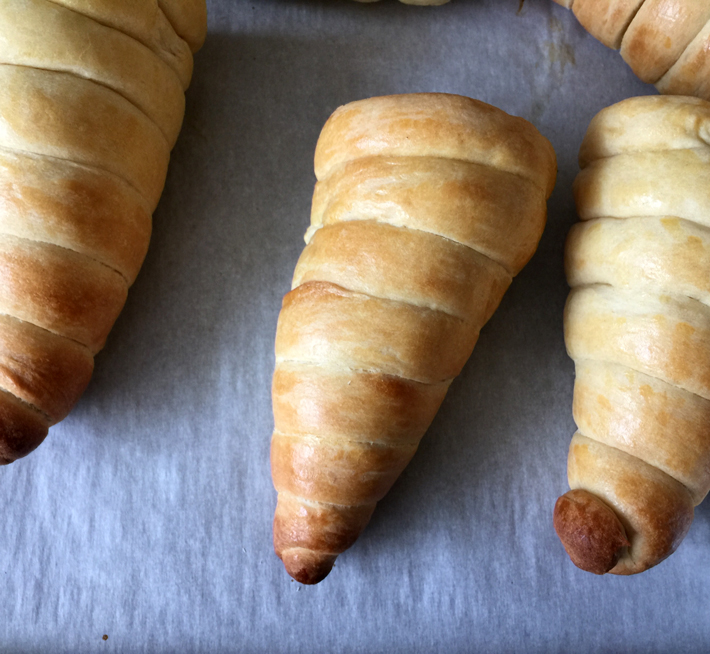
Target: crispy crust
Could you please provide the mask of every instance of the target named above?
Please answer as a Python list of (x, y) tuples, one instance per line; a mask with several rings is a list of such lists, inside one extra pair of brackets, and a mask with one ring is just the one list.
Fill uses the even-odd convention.
[(588, 32), (608, 47), (618, 50), (637, 76), (645, 82), (653, 83), (662, 94), (699, 97), (710, 101), (710, 6), (705, 2), (692, 0), (554, 0), (573, 12)]

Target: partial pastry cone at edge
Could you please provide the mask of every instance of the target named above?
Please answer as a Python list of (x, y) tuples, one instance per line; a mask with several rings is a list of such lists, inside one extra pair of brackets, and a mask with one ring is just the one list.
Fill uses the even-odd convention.
[(272, 477), (279, 495), (274, 522), (274, 548), (291, 576), (302, 583), (319, 583), (329, 572), (337, 556), (354, 543), (376, 507), (413, 456), (453, 380), (468, 359), (482, 327), (495, 310), (512, 279), (533, 255), (545, 224), (546, 202), (554, 184), (557, 163), (551, 146), (532, 125), (481, 102), (458, 96), (439, 94), (418, 94), (368, 99), (340, 107), (326, 123), (316, 147), (315, 165), (317, 180), (307, 244), (294, 272), (293, 289), (284, 299), (276, 336), (276, 365), (272, 391), (275, 425), (271, 450)]
[(710, 100), (710, 85), (707, 80), (710, 67), (710, 4), (688, 0), (554, 0), (559, 4), (571, 10), (585, 29), (593, 36), (607, 46), (620, 51), (623, 58), (641, 80), (655, 85), (662, 94), (691, 95)]
[(636, 574), (656, 565), (675, 551), (691, 527), (694, 509), (710, 491), (710, 219), (710, 197), (706, 191), (710, 174), (710, 149), (706, 137), (710, 123), (710, 103), (692, 97), (635, 97), (605, 109), (593, 119), (580, 151), (581, 172), (574, 185), (580, 223), (572, 228), (566, 245), (565, 268), (572, 289), (565, 310), (565, 340), (576, 367), (573, 413), (578, 429), (571, 442), (568, 460), (569, 493), (560, 498), (554, 510), (554, 527), (575, 565), (593, 573)]
[(179, 132), (184, 112), (184, 93), (192, 73), (192, 53), (204, 40), (206, 8), (204, 0), (96, 0), (16, 0), (0, 4), (0, 266), (0, 464), (8, 464), (32, 451), (42, 442), (50, 426), (65, 418), (86, 388), (92, 374), (95, 354), (102, 348), (146, 254), (151, 231), (151, 215), (162, 193), (171, 149)]

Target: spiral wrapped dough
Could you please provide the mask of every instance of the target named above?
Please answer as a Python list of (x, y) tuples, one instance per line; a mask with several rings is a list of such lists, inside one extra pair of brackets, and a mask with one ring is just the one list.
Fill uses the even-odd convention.
[(609, 47), (618, 50), (637, 76), (644, 81), (655, 85), (662, 94), (690, 95), (710, 100), (710, 4), (705, 0), (554, 0), (559, 4), (571, 9), (583, 26), (596, 38)]
[(629, 99), (600, 112), (592, 121), (580, 152), (581, 171), (574, 185), (580, 222), (571, 229), (566, 248), (566, 270), (571, 290), (565, 312), (565, 334), (568, 351), (576, 366), (574, 417), (578, 428), (570, 447), (568, 469), (571, 491), (557, 502), (554, 524), (571, 558), (579, 567), (598, 573), (635, 574), (655, 565), (674, 552), (692, 523), (693, 509), (710, 490), (710, 130), (710, 103), (691, 97), (656, 96)]
[(146, 253), (151, 229), (151, 215), (161, 195), (171, 150), (182, 124), (185, 91), (192, 73), (192, 51), (201, 45), (206, 27), (205, 0), (0, 0), (0, 462), (8, 463), (34, 449), (46, 435), (49, 426), (64, 418), (79, 398), (91, 376), (94, 356), (103, 346)]
[(314, 160), (317, 179), (306, 246), (297, 264), (291, 292), (284, 299), (276, 336), (276, 367), (273, 382), (274, 430), (271, 455), (273, 480), (279, 494), (274, 523), (274, 546), (291, 576), (304, 583), (316, 583), (328, 574), (337, 555), (353, 544), (374, 509), (415, 453), (450, 384), (468, 359), (482, 327), (494, 311), (511, 281), (534, 253), (545, 223), (546, 201), (554, 184), (556, 164), (553, 148), (532, 125), (486, 104), (455, 95), (415, 94), (368, 99), (341, 107), (328, 119), (319, 139)]

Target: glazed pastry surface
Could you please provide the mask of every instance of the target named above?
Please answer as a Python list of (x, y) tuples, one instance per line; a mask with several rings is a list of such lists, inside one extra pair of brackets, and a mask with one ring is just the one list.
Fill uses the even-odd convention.
[(341, 107), (328, 120), (319, 138), (315, 157), (316, 183), (306, 245), (294, 272), (292, 291), (284, 297), (276, 338), (276, 367), (273, 380), (274, 431), (271, 452), (273, 481), (279, 494), (274, 524), (274, 546), (290, 575), (304, 583), (316, 583), (328, 574), (337, 555), (352, 545), (374, 509), (412, 457), (452, 382), (468, 359), (482, 327), (495, 310), (510, 282), (534, 253), (544, 227), (547, 198), (555, 181), (556, 163), (553, 149), (532, 125), (488, 105), (464, 97), (439, 94), (418, 94), (368, 99)]

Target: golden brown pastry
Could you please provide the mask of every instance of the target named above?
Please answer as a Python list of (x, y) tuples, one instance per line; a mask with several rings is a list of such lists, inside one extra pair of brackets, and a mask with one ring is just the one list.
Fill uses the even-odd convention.
[(620, 50), (622, 56), (639, 78), (656, 86), (662, 94), (691, 95), (710, 100), (710, 84), (707, 79), (710, 68), (710, 3), (705, 0), (554, 0), (560, 4), (571, 9), (583, 26), (596, 38), (609, 47)]
[(374, 510), (416, 451), (449, 386), (470, 355), (482, 326), (491, 316), (512, 279), (533, 255), (545, 224), (546, 202), (555, 182), (556, 160), (552, 146), (531, 124), (484, 103), (454, 95), (418, 94), (375, 98), (352, 103), (338, 109), (327, 122), (318, 141), (315, 158), (316, 184), (306, 246), (296, 267), (291, 291), (284, 299), (276, 336), (276, 366), (273, 382), (274, 431), (271, 454), (273, 481), (279, 494), (274, 523), (274, 546), (290, 575), (302, 583), (317, 583), (328, 574), (337, 555), (352, 545)]
[(192, 73), (192, 51), (201, 45), (206, 30), (206, 8), (203, 0), (0, 0), (0, 463), (9, 463), (33, 450), (46, 436), (48, 427), (64, 418), (79, 398), (91, 377), (94, 356), (102, 347), (144, 259), (151, 231), (151, 217), (162, 192), (170, 153), (182, 124), (185, 91)]
[(595, 573), (635, 574), (659, 563), (675, 550), (691, 526), (694, 508), (710, 490), (710, 145), (710, 103), (692, 97), (656, 96), (629, 99), (599, 112), (590, 125), (580, 153), (581, 171), (574, 185), (580, 222), (571, 229), (566, 246), (566, 270), (571, 290), (565, 311), (565, 335), (568, 351), (576, 366), (573, 414), (578, 428), (570, 446), (568, 468), (571, 491), (558, 500), (554, 516), (555, 528), (575, 565)]

